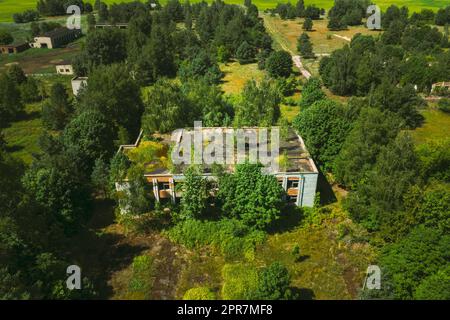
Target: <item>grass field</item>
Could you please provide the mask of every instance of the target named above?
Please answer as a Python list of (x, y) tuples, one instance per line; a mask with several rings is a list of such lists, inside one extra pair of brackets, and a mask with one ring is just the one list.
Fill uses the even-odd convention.
[(259, 70), (256, 63), (241, 65), (237, 61), (233, 61), (226, 64), (221, 64), (220, 67), (221, 71), (224, 72), (225, 76), (222, 80), (222, 90), (227, 94), (235, 94), (240, 92), (243, 88), (246, 82), (252, 79), (256, 80), (258, 82), (264, 78), (265, 72), (261, 70)]
[(441, 111), (435, 109), (431, 109), (423, 110), (422, 115), (426, 118), (423, 126), (413, 131), (413, 137), (416, 143), (419, 144), (426, 143), (430, 141), (435, 140), (445, 139), (450, 137), (450, 115)]
[(13, 156), (23, 160), (26, 164), (30, 164), (32, 160), (32, 154), (40, 151), (37, 142), (39, 137), (44, 131), (41, 119), (40, 120), (41, 106), (40, 102), (26, 106), (25, 114), (21, 118), (20, 120), (13, 123), (9, 127), (2, 130), (7, 144), (8, 151), (10, 151)]
[[(40, 135), (44, 133), (44, 128), (41, 119), (41, 102), (25, 105), (25, 112), (19, 118), (19, 119), (13, 122), (7, 127), (1, 130), (4, 135), (8, 151), (15, 157), (19, 158), (27, 164), (30, 164), (32, 160), (32, 155), (40, 151), (38, 144), (38, 139)], [(38, 78), (44, 83), (46, 92), (50, 92), (50, 88), (54, 83), (59, 82), (64, 84), (66, 88), (70, 88), (70, 77), (52, 75)]]
[[(411, 11), (419, 11), (424, 8), (430, 8), (436, 10), (448, 4), (448, 0), (375, 0), (374, 2), (383, 9), (392, 4), (401, 5), (405, 5), (409, 7)], [(12, 21), (12, 14), (29, 9), (35, 9), (37, 0), (0, 0), (0, 22), (7, 22)], [(253, 0), (253, 3), (261, 10), (275, 7), (278, 2), (284, 2), (277, 0)], [(305, 0), (306, 4), (315, 4), (319, 7), (322, 7), (328, 9), (333, 5), (334, 1), (332, 0)], [(102, 0), (109, 4), (111, 3), (128, 2), (133, 0)], [(237, 4), (242, 4), (244, 0), (225, 0), (226, 3)], [(199, 2), (201, 0), (190, 0), (191, 3)], [(159, 1), (163, 4), (167, 1), (166, 0)]]

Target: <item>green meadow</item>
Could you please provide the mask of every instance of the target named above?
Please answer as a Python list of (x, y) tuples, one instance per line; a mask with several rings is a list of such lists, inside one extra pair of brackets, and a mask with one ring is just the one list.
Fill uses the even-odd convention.
[[(383, 9), (392, 4), (401, 5), (405, 5), (409, 7), (411, 11), (419, 11), (424, 8), (428, 8), (436, 10), (449, 4), (448, 0), (374, 0), (374, 2)], [(35, 9), (37, 0), (0, 0), (0, 22), (8, 22), (12, 21), (12, 14), (23, 11), (27, 9)], [(288, 2), (283, 0), (253, 0), (253, 3), (257, 5), (259, 9), (274, 8), (278, 2)], [(333, 5), (334, 1), (332, 0), (305, 0), (306, 4), (313, 4), (328, 9)], [(102, 0), (108, 4), (115, 3), (133, 1), (131, 0)], [(242, 4), (244, 0), (225, 0), (226, 3), (238, 4)], [(201, 0), (190, 0), (191, 3), (199, 2)], [(161, 0), (160, 2), (163, 4), (168, 0)], [(295, 0), (290, 1), (295, 4)], [(89, 1), (92, 3), (95, 1)]]

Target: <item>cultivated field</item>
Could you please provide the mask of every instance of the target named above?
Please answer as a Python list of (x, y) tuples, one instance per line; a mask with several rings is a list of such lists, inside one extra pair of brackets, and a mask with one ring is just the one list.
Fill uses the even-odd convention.
[[(375, 0), (374, 2), (383, 9), (392, 4), (401, 5), (405, 5), (409, 7), (411, 11), (419, 11), (424, 8), (428, 8), (436, 10), (448, 4), (448, 0)], [(23, 11), (27, 9), (35, 9), (37, 0), (0, 0), (0, 22), (7, 22), (12, 21), (12, 14), (14, 13)], [(253, 0), (253, 3), (257, 5), (259, 9), (263, 10), (269, 8), (275, 7), (278, 2), (282, 2), (284, 1), (272, 0)], [(305, 0), (306, 4), (315, 4), (319, 7), (322, 7), (328, 10), (333, 4), (334, 0)], [(128, 2), (133, 0), (102, 0), (109, 4), (111, 3)], [(237, 4), (242, 4), (244, 0), (225, 0), (226, 3)], [(190, 0), (191, 3), (199, 2), (201, 0)], [(160, 3), (164, 4), (168, 0), (161, 0)], [(95, 1), (91, 0), (92, 4)], [(212, 0), (206, 0), (209, 2)]]

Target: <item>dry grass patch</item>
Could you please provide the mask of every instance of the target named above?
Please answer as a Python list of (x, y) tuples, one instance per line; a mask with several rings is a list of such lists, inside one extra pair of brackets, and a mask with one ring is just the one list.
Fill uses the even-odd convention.
[(264, 78), (265, 72), (261, 70), (259, 70), (256, 63), (241, 65), (238, 61), (234, 61), (226, 64), (220, 64), (220, 69), (225, 75), (222, 80), (222, 84), (221, 86), (224, 92), (230, 94), (235, 94), (241, 92), (246, 82), (252, 79), (256, 80), (258, 82)]

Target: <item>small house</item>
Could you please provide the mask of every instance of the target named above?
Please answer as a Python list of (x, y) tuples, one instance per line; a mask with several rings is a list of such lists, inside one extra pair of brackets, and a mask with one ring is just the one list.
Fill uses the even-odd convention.
[(63, 27), (51, 31), (44, 34), (40, 36), (35, 37), (34, 42), (30, 44), (34, 48), (47, 48), (51, 49), (61, 47), (81, 37), (81, 30), (77, 29), (70, 29)]

